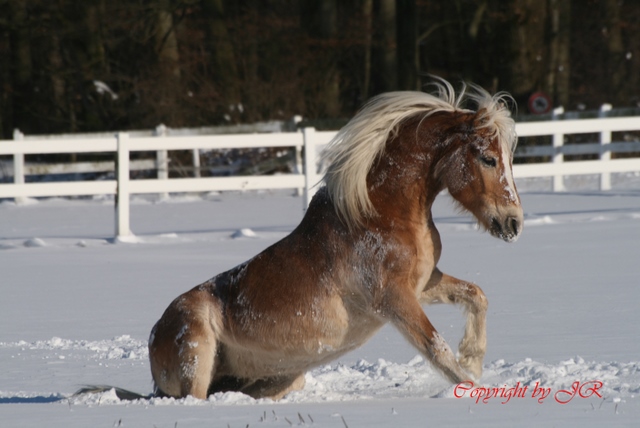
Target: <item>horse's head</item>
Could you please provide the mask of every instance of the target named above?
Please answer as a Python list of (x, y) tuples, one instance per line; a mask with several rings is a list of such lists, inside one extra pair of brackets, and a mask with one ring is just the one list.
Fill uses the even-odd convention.
[(498, 237), (508, 242), (515, 242), (523, 229), (523, 212), (512, 174), (512, 152), (515, 142), (514, 122), (502, 108), (494, 106), (493, 111), (482, 108), (477, 112), (462, 115), (463, 120), (460, 124), (446, 156), (440, 166), (441, 177), (453, 198), (476, 217), (482, 227), (486, 228), (494, 237)]
[[(324, 178), (331, 199), (339, 215), (349, 227), (363, 225), (364, 219), (377, 217), (385, 205), (394, 204), (397, 210), (410, 209), (393, 197), (403, 198), (411, 204), (417, 200), (409, 190), (415, 183), (426, 184), (416, 179), (423, 174), (428, 174), (426, 185), (434, 198), (444, 185), (461, 205), (475, 215), (481, 224), (495, 236), (510, 242), (516, 240), (522, 230), (523, 215), (511, 170), (512, 151), (516, 141), (514, 122), (507, 107), (508, 94), (493, 95), (473, 84), (468, 92), (465, 84), (458, 96), (448, 82), (441, 80), (434, 85), (438, 91), (437, 95), (408, 91), (382, 94), (369, 101), (362, 109), (333, 139), (324, 155), (329, 164)], [(477, 104), (477, 112), (459, 106), (468, 100)], [(373, 205), (369, 192), (376, 188), (378, 207)], [(394, 142), (398, 158), (393, 160), (388, 141)], [(369, 187), (366, 178), (372, 174), (371, 181)]]

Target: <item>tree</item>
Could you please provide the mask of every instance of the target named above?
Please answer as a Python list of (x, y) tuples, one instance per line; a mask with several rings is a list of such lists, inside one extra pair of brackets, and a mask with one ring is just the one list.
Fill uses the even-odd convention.
[(364, 100), (368, 98), (370, 92), (371, 80), (372, 37), (373, 25), (373, 0), (362, 0), (361, 12), (363, 32), (363, 41), (362, 45), (363, 55), (363, 72), (362, 83), (360, 93), (360, 99)]
[(548, 14), (549, 24), (549, 46), (548, 69), (546, 85), (547, 91), (553, 99), (555, 105), (565, 106), (569, 106), (570, 88), (570, 73), (571, 69), (570, 58), (570, 52), (571, 8), (571, 2), (566, 0), (549, 0), (549, 10)]
[(397, 0), (397, 50), (398, 72), (398, 89), (411, 90), (418, 90), (420, 86), (418, 59), (417, 48), (418, 50), (418, 18), (416, 0)]
[(308, 34), (310, 51), (314, 57), (313, 64), (310, 64), (314, 71), (309, 70), (309, 75), (313, 80), (308, 82), (310, 88), (314, 88), (317, 113), (329, 117), (337, 117), (340, 113), (340, 75), (338, 67), (338, 54), (337, 49), (339, 45), (338, 26), (338, 5), (337, 0), (308, 0), (303, 3), (301, 21)]
[(207, 50), (211, 58), (211, 76), (216, 83), (223, 102), (228, 106), (237, 106), (240, 100), (239, 89), (238, 72), (234, 47), (227, 26), (224, 3), (223, 0), (201, 0), (201, 4), (204, 20), (208, 24), (206, 27), (206, 38)]
[(512, 4), (512, 18), (510, 24), (510, 71), (505, 83), (516, 100), (525, 105), (529, 96), (534, 92), (544, 90), (546, 68), (545, 66), (547, 55), (545, 44), (545, 26), (547, 11), (546, 2), (537, 0), (515, 0)]
[(9, 139), (15, 127), (27, 133), (75, 132), (155, 127), (161, 121), (172, 127), (285, 119), (299, 113), (309, 119), (350, 116), (368, 97), (387, 90), (420, 89), (429, 72), (455, 82), (463, 80), (477, 83), (492, 91), (505, 90), (514, 94), (523, 113), (531, 92), (546, 91), (557, 105), (573, 108), (580, 103), (592, 109), (607, 101), (620, 106), (640, 103), (640, 10), (636, 2), (615, 0), (221, 0), (55, 0), (0, 0), (0, 53), (5, 59), (0, 74), (0, 134)]
[(155, 33), (155, 44), (158, 58), (159, 66), (163, 75), (171, 78), (178, 82), (180, 78), (180, 59), (179, 50), (172, 12), (173, 12), (170, 0), (159, 0), (157, 6), (157, 25)]
[(608, 0), (604, 3), (606, 28), (605, 29), (607, 42), (608, 69), (615, 98), (619, 99), (622, 98), (623, 80), (625, 74), (625, 54), (622, 37), (621, 19), (620, 12), (620, 2), (617, 0)]
[(378, 92), (390, 91), (398, 88), (398, 71), (397, 48), (397, 31), (396, 0), (378, 0), (378, 9), (375, 18), (375, 32), (377, 41), (375, 44), (376, 48), (374, 52), (376, 53), (377, 61), (373, 61), (377, 64), (377, 70), (375, 82), (375, 91)]
[(5, 135), (14, 130), (11, 128), (19, 128), (27, 131), (31, 128), (28, 125), (28, 100), (32, 92), (33, 68), (27, 8), (27, 2), (17, 1), (9, 1), (8, 6), (8, 18), (5, 25), (9, 27), (10, 51), (10, 63), (9, 86), (11, 90), (11, 99), (8, 103), (6, 113), (8, 125), (5, 130)]

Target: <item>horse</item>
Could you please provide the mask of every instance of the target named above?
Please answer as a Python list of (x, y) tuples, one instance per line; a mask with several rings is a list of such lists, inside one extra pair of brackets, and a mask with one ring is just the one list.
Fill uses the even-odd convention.
[[(315, 194), (301, 222), (290, 234), (251, 259), (192, 288), (172, 301), (152, 330), (148, 342), (151, 372), (157, 395), (206, 399), (212, 393), (236, 390), (252, 397), (277, 399), (304, 386), (304, 372), (327, 363), (362, 345), (386, 323), (391, 322), (443, 376), (455, 384), (480, 377), (486, 346), (487, 298), (479, 286), (446, 274), (437, 267), (443, 246), (430, 209), (436, 197), (446, 189), (459, 206), (473, 214), (481, 227), (495, 237), (511, 243), (519, 237), (523, 226), (523, 212), (512, 174), (512, 155), (517, 139), (508, 104), (510, 97), (505, 92), (492, 95), (478, 86), (465, 83), (457, 94), (449, 82), (437, 81), (434, 93), (407, 91), (385, 93), (371, 99), (331, 141), (323, 156), (328, 166), (323, 177), (324, 184)], [(421, 304), (450, 303), (462, 305), (467, 312), (465, 328), (456, 356), (425, 314)]]

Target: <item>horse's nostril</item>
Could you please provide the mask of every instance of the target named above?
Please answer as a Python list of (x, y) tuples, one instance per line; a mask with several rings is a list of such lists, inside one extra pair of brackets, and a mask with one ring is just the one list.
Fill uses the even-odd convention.
[(495, 231), (496, 232), (502, 232), (502, 226), (497, 218), (492, 218), (491, 225), (491, 230)]
[(519, 227), (520, 227), (518, 219), (514, 217), (511, 217), (508, 221), (508, 225), (509, 229), (513, 232), (514, 235), (518, 235), (519, 231)]

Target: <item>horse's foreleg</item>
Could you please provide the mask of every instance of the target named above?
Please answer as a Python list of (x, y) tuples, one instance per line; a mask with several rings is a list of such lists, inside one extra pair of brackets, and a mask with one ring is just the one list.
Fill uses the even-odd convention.
[(434, 366), (438, 369), (453, 383), (459, 383), (470, 379), (460, 366), (446, 341), (438, 333), (422, 309), (418, 300), (410, 290), (403, 291), (395, 290), (387, 295), (381, 312), (384, 316), (388, 317), (404, 336), (424, 355), (429, 359)]
[(420, 297), (420, 301), (427, 304), (438, 303), (446, 303), (461, 304), (464, 308), (467, 316), (464, 335), (459, 345), (459, 364), (479, 379), (482, 373), (482, 364), (486, 349), (486, 315), (488, 304), (485, 294), (477, 285), (456, 278), (443, 273), (436, 268)]

